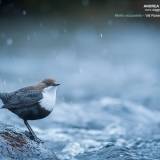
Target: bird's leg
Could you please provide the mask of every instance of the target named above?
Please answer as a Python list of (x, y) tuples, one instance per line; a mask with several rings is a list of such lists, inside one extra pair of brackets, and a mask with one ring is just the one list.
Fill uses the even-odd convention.
[(36, 136), (34, 132), (27, 121), (25, 120), (24, 119), (24, 123), (28, 129), (31, 135), (34, 137)]
[(28, 120), (24, 120), (24, 123), (28, 129), (31, 135), (35, 141), (40, 143), (41, 142), (42, 142), (36, 135), (32, 129), (27, 121)]

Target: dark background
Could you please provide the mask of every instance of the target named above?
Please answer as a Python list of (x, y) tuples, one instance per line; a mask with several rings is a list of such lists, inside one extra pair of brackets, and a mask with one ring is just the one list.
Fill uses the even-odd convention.
[(94, 0), (34, 0), (30, 1), (24, 0), (1, 0), (0, 4), (0, 13), (2, 17), (22, 17), (23, 10), (26, 10), (28, 14), (27, 16), (32, 17), (36, 17), (34, 16), (40, 17), (47, 16), (56, 18), (57, 17), (64, 17), (68, 19), (69, 20), (73, 20), (73, 19), (78, 21), (80, 20), (87, 21), (85, 20), (90, 21), (92, 22), (96, 20), (103, 21), (108, 17), (113, 18), (115, 13), (136, 13), (136, 14), (140, 13), (144, 13), (143, 9), (143, 5), (146, 4), (159, 4), (159, 2), (157, 1), (149, 0), (151, 1), (139, 0), (123, 0), (119, 1), (113, 0), (100, 0), (102, 1)]

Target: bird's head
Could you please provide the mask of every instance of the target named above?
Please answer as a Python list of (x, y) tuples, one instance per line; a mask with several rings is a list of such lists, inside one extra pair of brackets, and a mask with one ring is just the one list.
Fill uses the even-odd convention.
[(49, 87), (52, 86), (50, 87), (55, 86), (59, 86), (61, 84), (57, 83), (54, 79), (45, 79), (42, 81), (40, 82), (42, 83), (47, 87)]

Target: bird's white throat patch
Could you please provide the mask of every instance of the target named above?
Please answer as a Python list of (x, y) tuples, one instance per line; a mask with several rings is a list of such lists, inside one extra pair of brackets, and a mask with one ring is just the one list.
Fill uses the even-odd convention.
[(49, 111), (52, 111), (56, 101), (56, 93), (57, 87), (55, 86), (50, 86), (52, 87), (48, 87), (44, 89), (42, 93), (43, 95), (43, 97), (40, 101), (40, 103), (41, 107), (42, 107)]

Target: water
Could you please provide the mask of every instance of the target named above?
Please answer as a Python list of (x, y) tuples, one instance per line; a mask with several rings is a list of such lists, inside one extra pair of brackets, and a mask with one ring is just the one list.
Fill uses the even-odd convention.
[[(91, 159), (98, 160), (106, 160), (104, 159), (119, 160), (123, 159), (130, 160), (156, 160), (160, 159), (159, 151), (160, 147), (160, 116), (159, 104), (160, 92), (159, 88), (160, 84), (159, 67), (160, 61), (159, 50), (160, 52), (159, 42), (160, 32), (154, 27), (135, 24), (133, 25), (113, 27), (111, 23), (106, 23), (106, 28), (98, 29), (88, 26), (79, 27), (72, 30), (67, 27), (59, 27), (53, 26), (53, 28), (43, 23), (38, 27), (34, 24), (29, 29), (19, 25), (20, 30), (24, 30), (21, 34), (15, 29), (10, 31), (6, 28), (1, 28), (0, 67), (0, 87), (1, 91), (8, 91), (15, 90), (24, 86), (32, 84), (46, 77), (54, 77), (63, 85), (59, 86), (57, 103), (52, 114), (45, 119), (37, 121), (30, 122), (36, 132), (57, 155), (61, 160), (87, 160)], [(25, 128), (21, 120), (10, 112), (2, 110), (0, 114), (1, 120), (19, 127)]]

